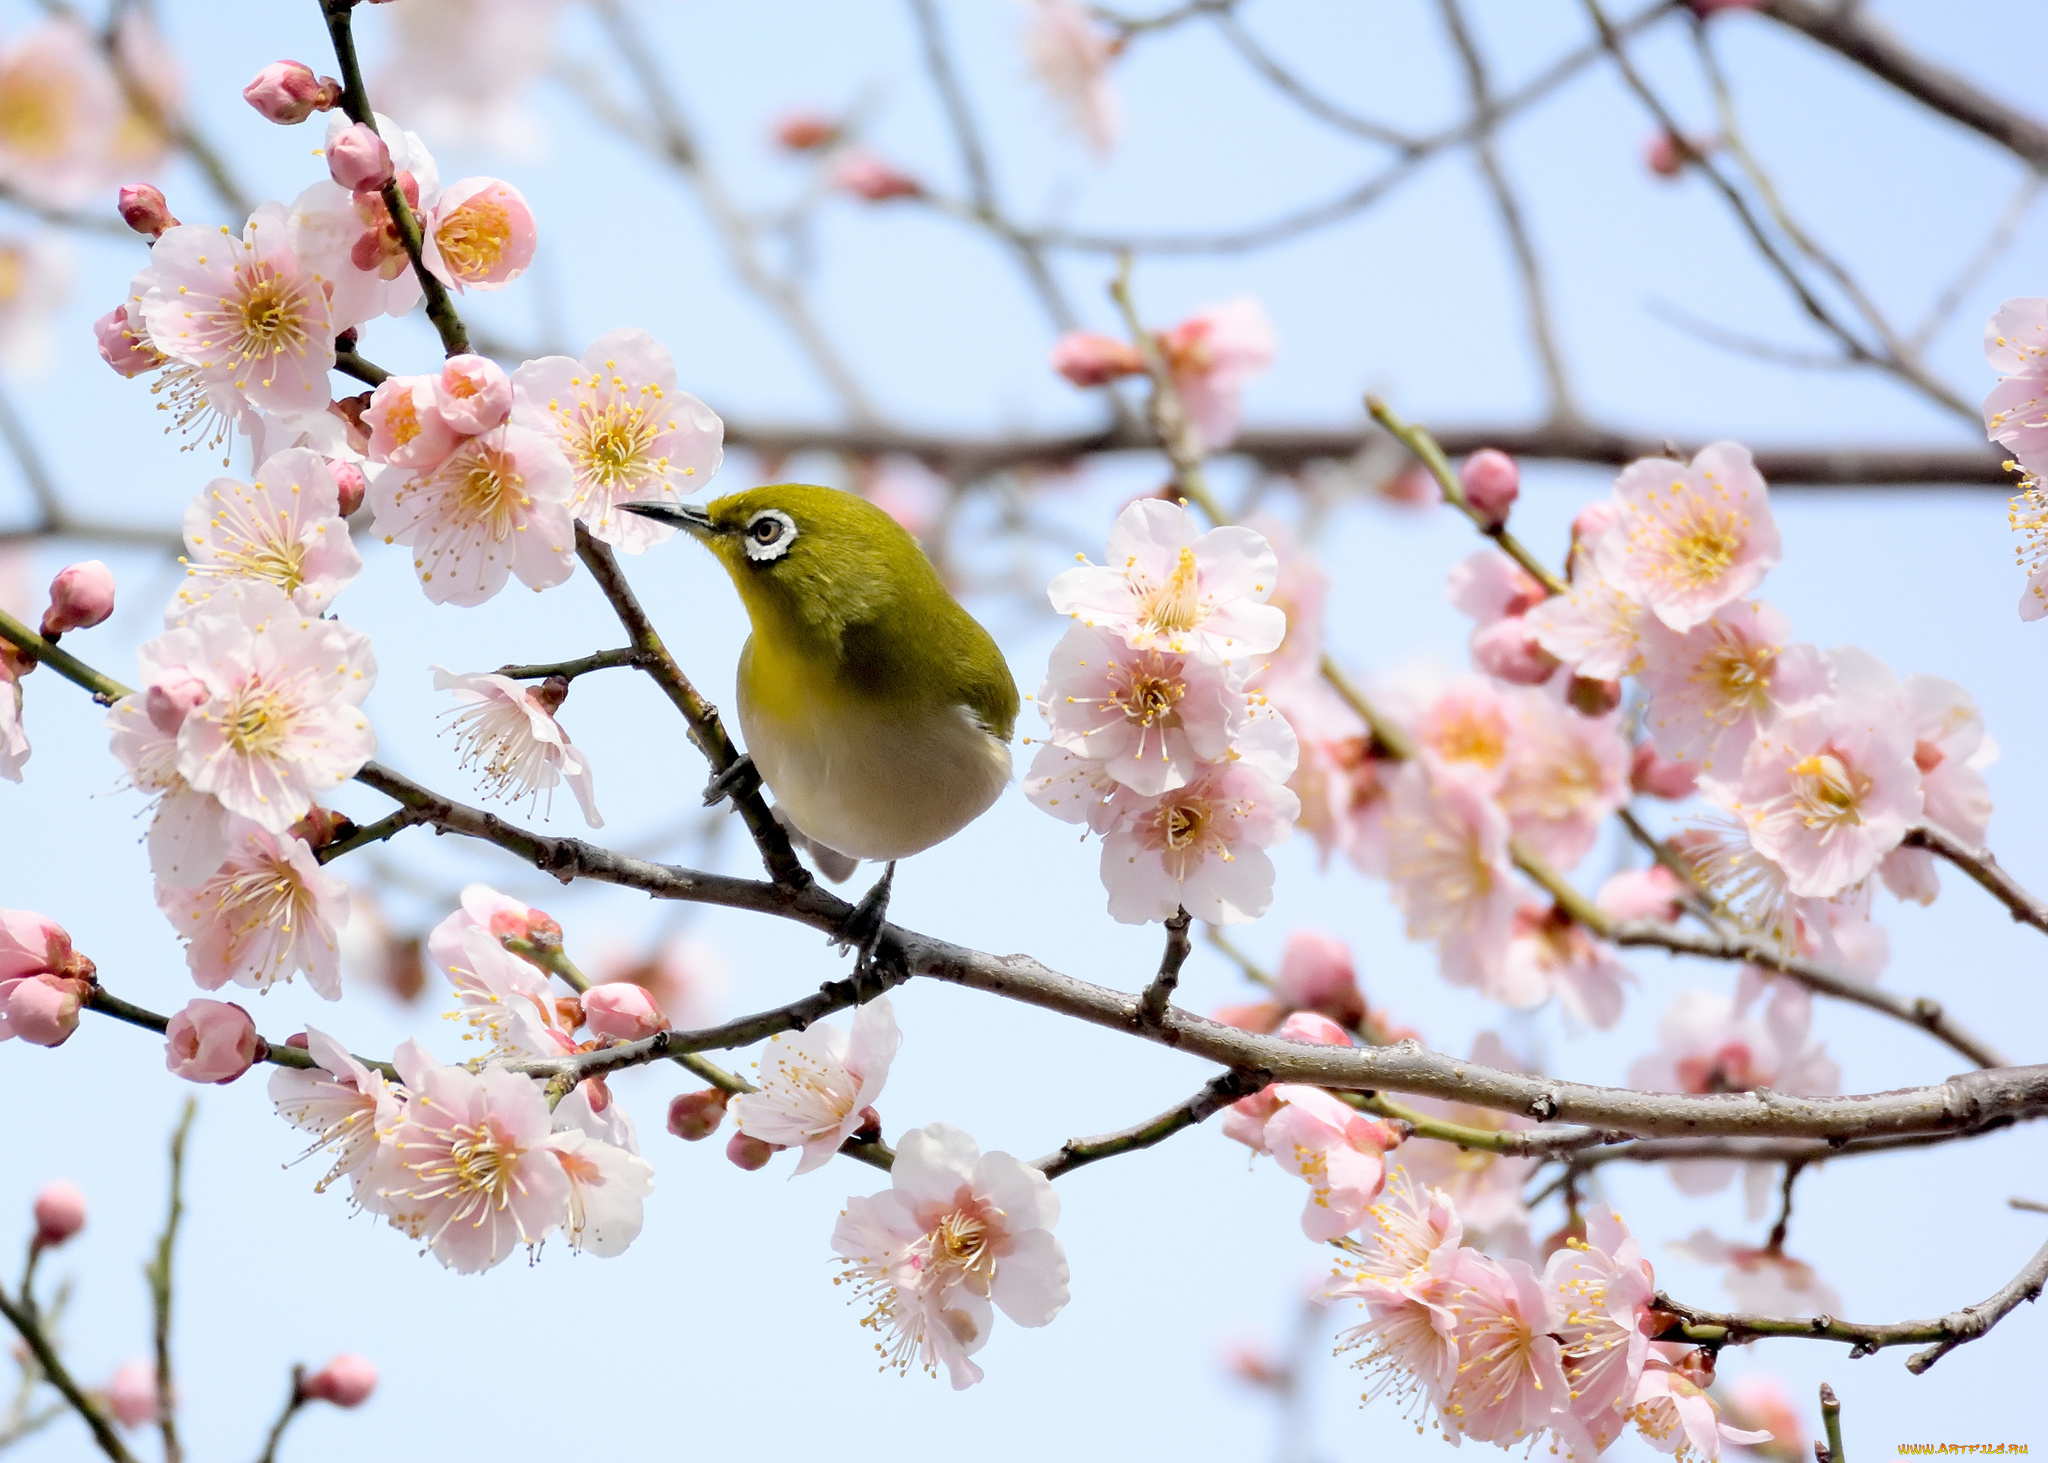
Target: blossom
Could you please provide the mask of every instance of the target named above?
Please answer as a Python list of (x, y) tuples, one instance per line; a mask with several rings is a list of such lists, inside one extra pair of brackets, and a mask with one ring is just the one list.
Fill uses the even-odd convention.
[(107, 719), (113, 752), (126, 770), (134, 788), (155, 795), (154, 815), (146, 838), (151, 870), (162, 883), (189, 887), (213, 873), (228, 852), (228, 832), (233, 816), (212, 797), (191, 788), (178, 770), (179, 734), (191, 711), (210, 697), (206, 684), (183, 663), (196, 650), (190, 636), (160, 636), (139, 648), (138, 663), (145, 689), (115, 702)]
[(1621, 1015), (1625, 986), (1636, 983), (1634, 975), (1610, 945), (1593, 937), (1566, 913), (1555, 905), (1525, 904), (1516, 913), (1511, 937), (1503, 962), (1500, 985), (1487, 993), (1511, 1006), (1530, 1007), (1554, 996), (1573, 1018), (1599, 1030), (1611, 1029)]
[(1301, 1218), (1304, 1235), (1315, 1241), (1328, 1241), (1357, 1227), (1385, 1181), (1385, 1152), (1399, 1142), (1398, 1132), (1383, 1122), (1367, 1117), (1320, 1088), (1282, 1084), (1268, 1090), (1281, 1104), (1265, 1127), (1264, 1147), (1282, 1167), (1308, 1182), (1310, 1193)]
[(50, 603), (42, 619), (40, 632), (49, 640), (73, 630), (96, 626), (111, 616), (115, 605), (116, 587), (112, 573), (102, 561), (90, 560), (69, 565), (56, 575), (50, 587)]
[(1105, 775), (1142, 796), (1154, 796), (1186, 783), (1204, 764), (1224, 759), (1251, 716), (1241, 682), (1227, 667), (1158, 649), (1133, 650), (1111, 630), (1075, 624), (1053, 649), (1038, 700), (1051, 727), (1050, 742), (1101, 766)]
[(884, 202), (896, 198), (922, 196), (924, 186), (916, 179), (865, 148), (847, 147), (835, 151), (826, 170), (827, 182), (833, 187), (872, 203)]
[(1394, 901), (1403, 910), (1410, 938), (1437, 940), (1444, 977), (1455, 984), (1485, 987), (1497, 981), (1521, 896), (1507, 859), (1508, 820), (1491, 798), (1459, 777), (1413, 762), (1393, 778), (1387, 811), (1388, 867)]
[(876, 1348), (884, 1363), (906, 1373), (914, 1363), (933, 1376), (942, 1362), (956, 1391), (973, 1384), (984, 1375), (970, 1357), (985, 1344), (992, 1321), (991, 1302), (1020, 1326), (1048, 1324), (1069, 1300), (1068, 1263), (1052, 1230), (1059, 1216), (1060, 1200), (1043, 1173), (1003, 1152), (981, 1153), (970, 1135), (943, 1123), (908, 1131), (899, 1142), (889, 1190), (849, 1199), (834, 1231), (832, 1245), (846, 1267), (842, 1278), (872, 1307), (861, 1323), (878, 1334)]
[(1368, 1378), (1364, 1397), (1368, 1402), (1391, 1396), (1418, 1427), (1425, 1409), (1444, 1406), (1458, 1373), (1459, 1356), (1453, 1317), (1446, 1305), (1451, 1273), (1461, 1252), (1462, 1227), (1456, 1211), (1442, 1191), (1415, 1186), (1398, 1171), (1388, 1184), (1383, 1198), (1366, 1211), (1364, 1257), (1338, 1269), (1343, 1280), (1326, 1291), (1331, 1298), (1355, 1298), (1365, 1305), (1369, 1318), (1339, 1334), (1336, 1351), (1358, 1353), (1354, 1363)]
[(671, 1134), (686, 1141), (701, 1141), (713, 1135), (722, 1123), (730, 1098), (724, 1090), (714, 1087), (676, 1095), (668, 1106), (666, 1125)]
[(425, 236), (423, 258), (428, 269), (449, 286), (459, 289), (498, 290), (516, 279), (530, 264), (538, 241), (534, 216), (519, 190), (495, 178), (472, 177), (449, 184), (422, 223)]
[(258, 467), (253, 484), (227, 477), (214, 478), (189, 505), (184, 520), (188, 582), (179, 592), (174, 609), (181, 616), (210, 597), (214, 586), (224, 580), (261, 580), (276, 585), (306, 615), (319, 615), (360, 571), (362, 562), (341, 514), (338, 487), (327, 460), (309, 449), (293, 448), (272, 455)]
[[(1413, 1143), (1400, 1149), (1400, 1167), (1416, 1182), (1441, 1190), (1477, 1243), (1492, 1243), (1522, 1227), (1527, 1214), (1520, 1195), (1528, 1177), (1538, 1165), (1534, 1159), (1478, 1150), (1461, 1150), (1437, 1143)], [(1461, 1104), (1418, 1098), (1413, 1103), (1418, 1109), (1461, 1125), (1495, 1132), (1525, 1129), (1533, 1125), (1529, 1118)], [(1471, 1062), (1505, 1071), (1525, 1071), (1495, 1032), (1480, 1032), (1469, 1049)]]
[[(1320, 1091), (1300, 1084), (1268, 1085), (1235, 1102), (1226, 1110), (1220, 1128), (1225, 1137), (1244, 1144), (1256, 1153), (1268, 1153), (1268, 1125), (1292, 1095)], [(1269, 1019), (1257, 1025), (1242, 1028), (1272, 1032), (1283, 1040), (1344, 1047), (1353, 1044), (1351, 1035), (1324, 1016), (1299, 1011), (1281, 1018), (1277, 1005), (1250, 1009), (1270, 1012)], [(1223, 1021), (1232, 1010), (1242, 1012), (1246, 1008), (1224, 1008), (1215, 1018)], [(1231, 1020), (1225, 1024), (1243, 1024)]]
[(435, 665), (435, 688), (456, 693), (458, 706), (445, 714), (457, 741), (461, 767), (478, 770), (488, 794), (510, 802), (525, 796), (531, 805), (549, 792), (566, 781), (590, 827), (604, 826), (595, 805), (592, 768), (553, 715), (561, 700), (551, 700), (546, 687), (530, 687), (496, 674), (455, 674)]
[(24, 240), (0, 240), (0, 363), (22, 374), (40, 373), (48, 363), (51, 325), (65, 301), (71, 279), (71, 255), (61, 242), (47, 234)]
[(1453, 773), (1473, 786), (1495, 793), (1501, 785), (1517, 723), (1508, 697), (1497, 687), (1477, 677), (1463, 676), (1453, 679), (1427, 705), (1413, 725), (1416, 741), (1437, 767)]
[(1621, 1433), (1635, 1402), (1637, 1385), (1650, 1352), (1644, 1323), (1655, 1292), (1654, 1273), (1618, 1212), (1595, 1203), (1586, 1214), (1587, 1237), (1571, 1239), (1549, 1259), (1543, 1278), (1545, 1287), (1556, 1295), (1564, 1315), (1559, 1335), (1572, 1413), (1591, 1440), (1595, 1452), (1604, 1451)]
[(1270, 367), (1278, 345), (1273, 328), (1260, 302), (1247, 296), (1203, 308), (1158, 337), (1158, 344), (1185, 412), (1203, 446), (1214, 452), (1228, 447), (1238, 433), (1243, 385)]
[(82, 1230), (87, 1220), (87, 1202), (85, 1196), (76, 1186), (60, 1178), (44, 1186), (36, 1195), (32, 1210), (36, 1228), (34, 1242), (40, 1248), (50, 1248), (63, 1244)]
[(0, 179), (39, 201), (61, 207), (85, 202), (102, 183), (105, 157), (121, 107), (119, 87), (91, 35), (79, 20), (58, 16), (34, 28), (0, 53), (0, 94), (7, 102), (0, 110)]
[(1650, 617), (1636, 597), (1597, 575), (1576, 576), (1568, 593), (1549, 597), (1524, 615), (1524, 628), (1543, 650), (1587, 678), (1607, 680), (1633, 673), (1639, 663), (1641, 634)]
[(1089, 332), (1071, 330), (1062, 335), (1052, 349), (1049, 359), (1052, 368), (1072, 385), (1083, 388), (1096, 387), (1127, 376), (1143, 374), (1146, 368), (1143, 354), (1127, 341)]
[[(289, 221), (292, 249), (332, 285), (332, 322), (337, 331), (384, 315), (403, 316), (421, 299), (421, 288), (380, 192), (354, 192), (324, 178), (303, 190), (290, 204)], [(421, 200), (432, 202), (440, 193), (438, 167), (418, 136), (379, 113), (372, 115), (378, 135), (390, 153), (401, 191), (418, 213)], [(327, 145), (333, 145), (352, 124), (344, 112), (335, 109), (327, 121)]]
[(537, 1246), (568, 1214), (571, 1181), (550, 1143), (550, 1112), (539, 1084), (499, 1068), (477, 1074), (432, 1062), (409, 1043), (401, 1048), (399, 1068), (410, 1094), (380, 1158), (379, 1201), (395, 1226), (428, 1246), (447, 1267), (466, 1274), (488, 1269), (508, 1257), (517, 1245)]
[[(1899, 689), (1899, 701), (1914, 739), (1914, 760), (1921, 773), (1924, 819), (1974, 847), (1983, 843), (1993, 806), (1983, 771), (1998, 756), (1998, 745), (1985, 733), (1982, 715), (1965, 688), (1942, 678), (1921, 674), (1906, 678)], [(1901, 847), (1887, 854), (1879, 867), (1885, 883), (1898, 897), (1930, 904), (1940, 887), (1931, 850)]]
[[(618, 1125), (592, 1112), (586, 1095), (595, 1084), (587, 1082), (576, 1090), (585, 1100), (566, 1099), (556, 1108), (553, 1133), (546, 1144), (567, 1179), (567, 1208), (563, 1223), (564, 1237), (571, 1248), (603, 1258), (619, 1256), (640, 1233), (644, 1220), (644, 1199), (652, 1188), (653, 1167), (639, 1156), (628, 1125)], [(623, 1119), (623, 1110), (610, 1103), (610, 1116)]]
[(171, 214), (167, 199), (160, 188), (150, 184), (128, 184), (121, 187), (118, 194), (117, 210), (130, 229), (149, 238), (152, 242), (168, 228), (176, 226), (180, 221)]
[(309, 66), (295, 60), (280, 60), (263, 67), (242, 90), (243, 98), (265, 119), (279, 125), (294, 125), (305, 120), (317, 110), (330, 110), (339, 104), (340, 83), (323, 84)]
[(158, 882), (157, 904), (186, 943), (186, 959), (198, 987), (212, 991), (230, 982), (262, 991), (303, 971), (313, 989), (328, 1001), (341, 998), (338, 928), (347, 922), (350, 896), (347, 884), (323, 870), (305, 841), (273, 833), (244, 819), (229, 828), (230, 852), (215, 873), (193, 888)]
[(390, 376), (377, 386), (361, 419), (370, 433), (368, 456), (374, 461), (422, 471), (430, 470), (446, 460), (462, 437), (440, 412), (440, 380), (436, 375)]
[(380, 189), (395, 178), (395, 171), (390, 149), (374, 128), (366, 124), (353, 123), (332, 139), (325, 150), (331, 178), (339, 185), (350, 190)]
[(473, 885), (464, 895), (464, 907), (449, 915), (429, 933), (426, 945), (430, 957), (448, 978), (459, 998), (458, 1016), (473, 1029), (466, 1038), (488, 1040), (493, 1054), (511, 1053), (560, 1057), (576, 1048), (573, 1030), (578, 1021), (565, 1019), (557, 1005), (547, 974), (508, 950), (469, 906), (481, 906), (491, 891)]
[(1681, 762), (1696, 762), (1704, 772), (1737, 768), (1756, 734), (1786, 711), (1826, 694), (1834, 681), (1825, 657), (1812, 645), (1789, 644), (1789, 621), (1768, 604), (1752, 601), (1729, 605), (1682, 634), (1653, 619), (1645, 624), (1641, 681), (1651, 700), (1643, 718), (1660, 755)]
[(1277, 582), (1278, 558), (1265, 539), (1248, 527), (1226, 526), (1200, 532), (1185, 507), (1146, 498), (1123, 509), (1109, 535), (1107, 566), (1086, 565), (1065, 571), (1051, 582), (1049, 597), (1056, 611), (1123, 636), (1132, 649), (1157, 649), (1213, 661), (1269, 653), (1279, 646), (1287, 628), (1285, 612), (1267, 603)]
[(1710, 1395), (1677, 1371), (1658, 1360), (1645, 1369), (1637, 1385), (1629, 1414), (1644, 1440), (1657, 1450), (1704, 1463), (1711, 1463), (1719, 1457), (1723, 1440), (1746, 1444), (1770, 1441), (1770, 1432), (1740, 1430), (1720, 1421), (1718, 1405)]
[(242, 1076), (257, 1059), (262, 1047), (253, 1022), (244, 1008), (234, 1004), (195, 998), (170, 1018), (166, 1031), (166, 1062), (171, 1072), (189, 1081), (224, 1084)]
[(2048, 298), (2017, 298), (2006, 301), (1987, 323), (1985, 335), (1985, 359), (2003, 378), (1986, 398), (1983, 410), (1988, 439), (2009, 449), (2026, 472), (2037, 475), (2048, 471)]
[(1458, 475), (1467, 503), (1480, 514), (1484, 524), (1496, 528), (1505, 524), (1512, 506), (1519, 496), (1519, 468), (1513, 458), (1496, 449), (1484, 448), (1470, 455), (1459, 467)]
[(595, 1038), (628, 1041), (642, 1040), (671, 1026), (652, 995), (646, 988), (628, 981), (598, 983), (583, 992), (579, 1002), (587, 1028)]
[(555, 20), (564, 7), (561, 0), (411, 0), (391, 10), (397, 40), (371, 87), (374, 95), (393, 99), (427, 131), (462, 146), (486, 145), (517, 151), (537, 143), (541, 134), (524, 93), (555, 56)]
[(1554, 1334), (1565, 1329), (1565, 1307), (1524, 1261), (1498, 1260), (1472, 1248), (1460, 1248), (1446, 1278), (1441, 1302), (1451, 1315), (1458, 1352), (1457, 1369), (1439, 1412), (1447, 1437), (1467, 1437), (1507, 1445), (1552, 1430), (1569, 1446), (1577, 1441), (1578, 1425), (1567, 1409), (1570, 1391), (1563, 1372), (1564, 1351)]
[(155, 1366), (147, 1361), (134, 1360), (117, 1367), (110, 1377), (105, 1392), (108, 1409), (124, 1428), (133, 1429), (158, 1419), (160, 1403)]
[(1108, 81), (1109, 65), (1121, 48), (1119, 39), (1106, 30), (1076, 0), (1034, 0), (1032, 17), (1023, 38), (1023, 50), (1035, 74), (1069, 124), (1098, 156), (1106, 156), (1116, 143), (1121, 125), (1117, 98)]
[(1726, 1267), (1722, 1284), (1740, 1309), (1770, 1315), (1838, 1315), (1843, 1307), (1840, 1295), (1819, 1276), (1812, 1266), (1771, 1247), (1760, 1249), (1729, 1243), (1703, 1228), (1667, 1246), (1672, 1252), (1697, 1263)]
[(1602, 885), (1595, 899), (1596, 905), (1613, 919), (1625, 922), (1644, 920), (1668, 922), (1678, 917), (1680, 886), (1676, 875), (1660, 863), (1642, 869), (1621, 871), (1609, 877)]
[(901, 1039), (888, 999), (882, 996), (857, 1008), (850, 1033), (831, 1023), (817, 1023), (800, 1032), (783, 1032), (772, 1038), (760, 1064), (760, 1091), (734, 1097), (729, 1104), (737, 1126), (747, 1136), (782, 1147), (801, 1146), (804, 1151), (794, 1172), (806, 1173), (824, 1164), (863, 1125), (863, 1112), (878, 1099)]
[(1358, 987), (1350, 949), (1343, 940), (1320, 931), (1299, 928), (1289, 933), (1274, 981), (1276, 994), (1292, 1008), (1317, 1012), (1344, 1026), (1355, 1026), (1364, 1020), (1367, 1007)]
[(0, 778), (17, 783), (22, 781), (22, 772), (33, 751), (23, 723), (23, 691), (13, 669), (0, 656)]
[(356, 1060), (337, 1040), (310, 1026), (306, 1030), (306, 1049), (316, 1065), (308, 1070), (282, 1066), (270, 1079), (268, 1094), (279, 1115), (291, 1125), (315, 1136), (306, 1156), (322, 1151), (333, 1156), (332, 1168), (314, 1185), (318, 1193), (342, 1177), (350, 1177), (356, 1203), (374, 1210), (382, 1202), (368, 1184), (371, 1167), (377, 1158), (380, 1133), (395, 1127), (406, 1090), (389, 1082), (380, 1072)]
[(1735, 782), (1703, 784), (1702, 791), (1742, 819), (1757, 850), (1782, 868), (1789, 891), (1796, 896), (1832, 897), (1868, 876), (1922, 814), (1923, 799), (1911, 732), (1896, 711), (1881, 700), (1843, 696), (1829, 698), (1780, 719), (1750, 746)]
[(440, 417), (462, 435), (477, 435), (494, 429), (507, 419), (514, 401), (513, 381), (496, 362), (476, 354), (462, 354), (446, 358), (435, 388), (435, 404)]
[(1541, 857), (1564, 871), (1575, 867), (1592, 846), (1602, 822), (1630, 799), (1632, 752), (1620, 730), (1618, 714), (1590, 717), (1571, 709), (1546, 691), (1529, 689), (1513, 700), (1515, 727), (1507, 747), (1498, 797), (1515, 833)]
[(567, 460), (575, 477), (570, 510), (599, 539), (634, 554), (669, 538), (677, 530), (639, 515), (615, 512), (625, 503), (668, 502), (707, 483), (723, 461), (723, 423), (716, 413), (679, 387), (672, 354), (641, 329), (619, 329), (600, 337), (579, 359), (552, 355), (523, 363), (513, 374), (512, 422), (549, 438)]
[[(1100, 865), (1112, 917), (1125, 924), (1172, 918), (1178, 908), (1207, 923), (1226, 924), (1257, 918), (1271, 905), (1275, 871), (1266, 849), (1288, 837), (1300, 806), (1294, 794), (1251, 760), (1207, 764), (1190, 781), (1149, 801), (1119, 793), (1135, 803), (1104, 841)], [(1277, 718), (1253, 725), (1276, 726), (1286, 734), (1291, 772), (1292, 735)]]
[(335, 358), (326, 278), (292, 249), (289, 216), (282, 204), (268, 203), (255, 210), (239, 240), (226, 230), (186, 224), (166, 231), (151, 250), (151, 265), (136, 277), (133, 289), (153, 347), (172, 359), (194, 367), (204, 382), (229, 388), (254, 408), (290, 419), (323, 411), (331, 398), (329, 377)]
[(390, 541), (412, 546), (416, 571), (431, 602), (474, 606), (495, 595), (513, 574), (536, 591), (564, 582), (574, 571), (574, 537), (569, 506), (573, 490), (572, 471), (560, 452), (543, 436), (509, 423), (491, 433), (463, 441), (443, 463), (415, 474), (390, 465), (375, 474), (368, 496), (375, 530)]
[(1737, 1423), (1771, 1434), (1772, 1446), (1759, 1451), (1784, 1463), (1800, 1463), (1811, 1452), (1798, 1409), (1782, 1382), (1768, 1373), (1753, 1372), (1737, 1378), (1725, 1388), (1721, 1401), (1728, 1415)]
[(132, 379), (164, 366), (165, 357), (148, 344), (146, 333), (131, 321), (128, 304), (120, 304), (94, 323), (95, 340), (102, 359), (122, 377)]
[(1718, 609), (1753, 591), (1781, 555), (1780, 536), (1767, 500), (1767, 489), (1746, 448), (1728, 441), (1704, 447), (1689, 465), (1658, 457), (1640, 460), (1623, 469), (1613, 488), (1619, 513), (1612, 529), (1601, 540), (1596, 559), (1600, 576), (1639, 599), (1665, 626), (1682, 633), (1707, 619)]
[(4, 996), (4, 1006), (0, 1006), (0, 1040), (16, 1036), (31, 1044), (47, 1047), (61, 1046), (75, 1032), (83, 1006), (92, 989), (87, 980), (40, 972), (17, 979), (0, 981), (0, 996)]

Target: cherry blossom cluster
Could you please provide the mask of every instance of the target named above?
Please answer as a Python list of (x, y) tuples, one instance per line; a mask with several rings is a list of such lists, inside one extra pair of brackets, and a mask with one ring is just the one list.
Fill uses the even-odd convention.
[(1286, 785), (1297, 763), (1294, 734), (1253, 683), (1260, 657), (1277, 650), (1288, 628), (1285, 611), (1270, 603), (1280, 567), (1271, 545), (1253, 529), (1229, 526), (1200, 531), (1184, 506), (1149, 498), (1126, 507), (1109, 536), (1107, 565), (1084, 564), (1057, 577), (1049, 591), (1053, 607), (1077, 621), (1055, 648), (1038, 701), (1051, 731), (1025, 778), (1025, 793), (1045, 811), (1103, 836), (1102, 871), (1112, 917), (1129, 924), (1169, 919), (1178, 911), (1216, 925), (1254, 919), (1270, 907), (1275, 874), (1265, 849), (1288, 836), (1299, 809)]

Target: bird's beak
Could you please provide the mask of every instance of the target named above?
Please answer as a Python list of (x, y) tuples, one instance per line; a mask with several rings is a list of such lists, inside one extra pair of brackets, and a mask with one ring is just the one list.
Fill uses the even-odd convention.
[(716, 531), (709, 515), (703, 508), (695, 505), (660, 502), (619, 504), (623, 510), (669, 526), (680, 528), (700, 538)]

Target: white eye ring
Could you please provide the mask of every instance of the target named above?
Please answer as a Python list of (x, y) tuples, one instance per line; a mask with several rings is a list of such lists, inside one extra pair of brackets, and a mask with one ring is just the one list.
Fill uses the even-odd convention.
[(758, 511), (749, 520), (744, 531), (744, 548), (749, 558), (757, 562), (774, 561), (786, 555), (799, 533), (795, 522), (786, 512), (772, 508)]

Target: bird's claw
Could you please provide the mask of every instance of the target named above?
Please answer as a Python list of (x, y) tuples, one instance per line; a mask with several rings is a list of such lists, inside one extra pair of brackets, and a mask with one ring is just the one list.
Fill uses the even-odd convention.
[(886, 925), (886, 915), (892, 887), (895, 863), (891, 860), (882, 875), (849, 914), (835, 935), (833, 943), (843, 949), (851, 949), (855, 954), (854, 977), (857, 992), (872, 970), (876, 952)]
[(762, 784), (762, 778), (750, 754), (741, 753), (735, 761), (716, 774), (707, 782), (703, 796), (703, 806), (710, 808), (729, 798), (737, 800), (758, 790)]

